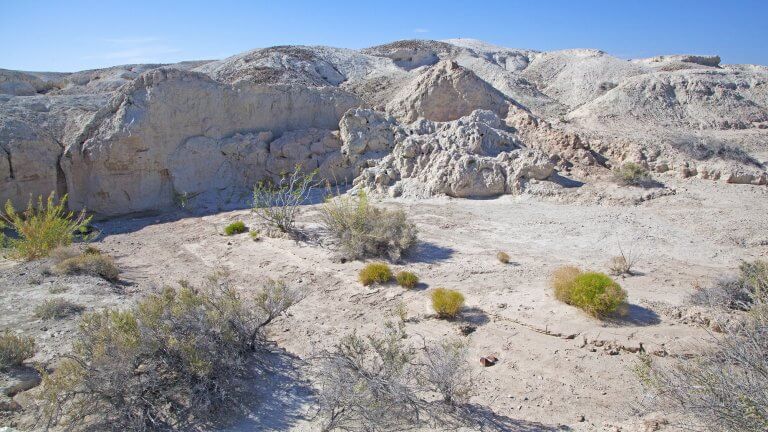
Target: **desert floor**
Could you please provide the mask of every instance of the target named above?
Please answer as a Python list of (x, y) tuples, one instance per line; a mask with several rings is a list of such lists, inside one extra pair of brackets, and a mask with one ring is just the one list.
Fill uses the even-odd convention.
[[(271, 327), (271, 337), (286, 354), (275, 359), (280, 375), (271, 375), (251, 418), (238, 423), (232, 430), (292, 429), (312, 430), (312, 386), (300, 377), (306, 359), (354, 330), (363, 334), (381, 332), (385, 321), (398, 319), (395, 312), (401, 301), (408, 309), (407, 331), (414, 344), (446, 337), (465, 338), (469, 344), (476, 391), (471, 403), (489, 408), (499, 429), (524, 431), (565, 429), (578, 430), (674, 430), (664, 424), (664, 414), (642, 411), (645, 393), (634, 372), (639, 350), (666, 360), (694, 350), (708, 333), (706, 311), (689, 306), (688, 297), (696, 287), (735, 270), (740, 260), (768, 257), (768, 188), (704, 181), (667, 179), (671, 193), (636, 205), (618, 205), (608, 198), (589, 205), (513, 195), (487, 200), (437, 198), (428, 200), (387, 199), (379, 203), (388, 207), (404, 209), (418, 226), (421, 243), (416, 252), (393, 268), (415, 271), (423, 283), (412, 291), (394, 285), (363, 287), (356, 279), (363, 262), (340, 262), (323, 239), (315, 205), (304, 208), (299, 221), (309, 241), (267, 237), (255, 242), (248, 235), (222, 236), (222, 227), (239, 218), (254, 228), (260, 222), (248, 209), (201, 216), (183, 214), (117, 219), (96, 223), (104, 231), (96, 246), (114, 256), (122, 270), (123, 284), (116, 288), (78, 290), (78, 280), (65, 281), (74, 287), (67, 294), (92, 307), (127, 303), (145, 291), (183, 279), (196, 283), (215, 270), (227, 270), (239, 287), (256, 290), (264, 278), (280, 278), (305, 291), (307, 297)], [(602, 322), (555, 300), (547, 283), (550, 275), (558, 266), (570, 264), (605, 272), (609, 261), (621, 248), (637, 256), (636, 275), (618, 279), (629, 294), (630, 307), (626, 316)], [(62, 349), (74, 325), (37, 322), (30, 311), (54, 282), (51, 278), (31, 280), (28, 265), (1, 261), (2, 326), (26, 329)], [(465, 293), (468, 307), (461, 320), (450, 322), (436, 319), (429, 310), (427, 293), (434, 287), (449, 287)], [(482, 368), (478, 358), (491, 353), (500, 359), (495, 366)], [(496, 260), (497, 251), (507, 251), (512, 261), (505, 265)], [(477, 329), (466, 337), (458, 329), (468, 323)], [(56, 353), (54, 347), (37, 355), (43, 359)]]

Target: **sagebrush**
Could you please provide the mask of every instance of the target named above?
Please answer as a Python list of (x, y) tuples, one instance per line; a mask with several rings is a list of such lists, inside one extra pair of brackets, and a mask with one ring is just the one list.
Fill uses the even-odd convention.
[(20, 336), (10, 332), (10, 330), (5, 330), (0, 336), (0, 371), (4, 370), (10, 367), (21, 365), (26, 360), (34, 356), (36, 346), (33, 338), (30, 337)]
[(721, 277), (708, 285), (697, 290), (691, 297), (692, 303), (707, 306), (727, 309), (750, 310), (757, 300), (768, 296), (768, 261), (757, 260), (750, 262), (745, 261), (740, 264), (738, 275)]
[(123, 430), (132, 431), (187, 430), (225, 420), (241, 407), (249, 387), (245, 383), (263, 376), (259, 371), (259, 357), (270, 348), (264, 330), (267, 325), (301, 298), (282, 282), (268, 281), (258, 295), (245, 295), (221, 278), (213, 277), (200, 289), (182, 281), (179, 288), (166, 288), (160, 293), (150, 295), (128, 310), (109, 309), (84, 315), (74, 342), (72, 353), (64, 358), (52, 374), (44, 373), (40, 400), (44, 428), (56, 425), (71, 428), (83, 426), (93, 430)]
[(10, 200), (6, 202), (3, 213), (0, 213), (0, 230), (6, 225), (15, 232), (16, 237), (4, 240), (12, 249), (11, 257), (29, 260), (45, 257), (57, 247), (71, 245), (75, 232), (88, 225), (91, 219), (84, 210), (78, 213), (68, 211), (66, 205), (67, 195), (62, 196), (58, 201), (52, 192), (45, 201), (40, 195), (35, 203), (31, 198), (25, 211), (20, 212), (16, 210)]
[(45, 320), (66, 318), (67, 317), (78, 314), (85, 310), (84, 306), (62, 298), (57, 298), (53, 299), (48, 299), (36, 307), (34, 311), (36, 317)]
[(414, 224), (409, 221), (405, 213), (399, 209), (394, 211), (378, 208), (370, 204), (365, 193), (361, 192), (354, 196), (340, 196), (326, 200), (321, 210), (321, 220), (324, 226), (337, 243), (341, 253), (348, 259), (362, 259), (368, 257), (386, 258), (396, 261), (409, 252), (417, 245), (417, 230)]
[(648, 170), (641, 165), (633, 162), (628, 162), (615, 169), (613, 173), (613, 177), (616, 182), (622, 185), (635, 186), (639, 186), (643, 187), (648, 186), (653, 182), (652, 178)]
[(111, 256), (91, 251), (65, 258), (55, 265), (54, 269), (58, 274), (75, 275), (88, 275), (105, 279), (113, 282), (119, 280), (119, 270)]

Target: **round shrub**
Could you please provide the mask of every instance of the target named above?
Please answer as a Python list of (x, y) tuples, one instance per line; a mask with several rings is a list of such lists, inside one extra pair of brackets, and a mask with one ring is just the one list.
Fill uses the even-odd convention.
[(552, 275), (551, 284), (553, 288), (555, 297), (556, 298), (564, 303), (571, 304), (570, 298), (570, 294), (574, 279), (581, 274), (581, 270), (574, 266), (562, 266), (555, 270), (555, 271)]
[(595, 272), (587, 272), (578, 275), (574, 278), (568, 295), (568, 303), (573, 305), (582, 309), (591, 315), (599, 317), (606, 315), (615, 311), (626, 301), (627, 293), (612, 279), (606, 274)]
[(372, 263), (365, 266), (359, 273), (359, 279), (362, 284), (366, 286), (376, 283), (385, 283), (390, 281), (393, 276), (392, 272), (388, 265), (384, 263)]
[(463, 306), (465, 301), (464, 297), (460, 292), (443, 288), (436, 288), (431, 294), (432, 307), (440, 318), (452, 319), (456, 317)]
[(418, 284), (419, 280), (418, 276), (412, 272), (404, 271), (400, 271), (396, 276), (397, 283), (404, 288), (410, 289), (414, 288)]
[(497, 257), (498, 261), (504, 264), (508, 264), (510, 260), (510, 256), (506, 253), (501, 251), (497, 253)]
[(224, 227), (224, 233), (229, 236), (246, 232), (246, 227), (243, 221), (236, 221)]

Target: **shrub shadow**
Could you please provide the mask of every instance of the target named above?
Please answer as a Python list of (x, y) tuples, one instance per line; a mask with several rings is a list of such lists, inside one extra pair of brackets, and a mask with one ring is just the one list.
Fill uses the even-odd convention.
[(633, 304), (627, 306), (624, 314), (611, 316), (608, 317), (603, 321), (607, 324), (615, 326), (647, 326), (659, 324), (661, 321), (660, 316), (653, 310), (645, 307)]
[(473, 403), (469, 403), (461, 406), (455, 414), (462, 417), (465, 422), (470, 424), (482, 431), (517, 432), (543, 432), (566, 431), (572, 430), (570, 427), (563, 425), (554, 426), (536, 422), (519, 419), (514, 419), (504, 415), (495, 412), (488, 407)]
[(455, 251), (454, 249), (437, 245), (433, 243), (424, 241), (420, 241), (417, 245), (416, 248), (405, 257), (402, 259), (406, 263), (434, 263), (447, 260), (451, 258)]
[(488, 316), (482, 309), (475, 307), (467, 307), (462, 309), (460, 317), (458, 321), (476, 326), (480, 326), (488, 323), (490, 320)]

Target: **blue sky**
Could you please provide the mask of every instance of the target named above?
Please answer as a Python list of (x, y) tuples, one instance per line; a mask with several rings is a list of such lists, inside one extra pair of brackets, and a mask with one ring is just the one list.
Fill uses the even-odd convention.
[(250, 1), (216, 0), (206, 1), (81, 0), (59, 1), (25, 0), (0, 0), (0, 68), (42, 71), (71, 71), (137, 62), (174, 62), (184, 60), (221, 58), (253, 48), (289, 44), (327, 45), (351, 48), (360, 48), (402, 39), (439, 39), (464, 37), (480, 39), (503, 46), (544, 50), (575, 48), (598, 48), (624, 58), (631, 58), (676, 53), (719, 54), (725, 63), (747, 63), (768, 64), (768, 0), (718, 1), (709, 0), (517, 1), (422, 1), (416, 0)]

